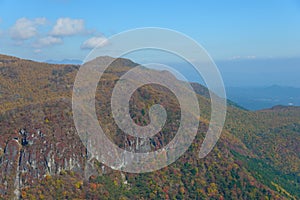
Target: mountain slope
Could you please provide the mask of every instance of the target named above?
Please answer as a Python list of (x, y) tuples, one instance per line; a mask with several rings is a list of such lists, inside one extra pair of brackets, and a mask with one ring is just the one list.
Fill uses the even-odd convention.
[[(204, 159), (198, 159), (198, 153), (209, 123), (210, 113), (210, 102), (203, 86), (192, 85), (198, 89), (201, 114), (200, 125), (197, 136), (188, 151), (174, 163), (158, 171), (144, 174), (132, 174), (115, 171), (94, 160), (93, 168), (96, 172), (88, 181), (84, 180), (84, 169), (90, 165), (87, 161), (89, 155), (77, 135), (72, 118), (71, 101), (72, 86), (79, 65), (54, 65), (24, 60), (0, 54), (0, 133), (1, 137), (0, 146), (0, 197), (5, 199), (9, 198), (36, 199), (67, 199), (71, 198), (88, 199), (230, 199), (300, 199), (299, 141), (300, 113), (298, 107), (278, 107), (263, 111), (251, 112), (240, 109), (236, 106), (229, 106), (224, 131), (216, 146), (210, 154)], [(133, 95), (130, 103), (132, 119), (138, 124), (142, 125), (149, 124), (148, 107), (154, 103), (158, 102), (165, 106), (168, 114), (167, 122), (163, 129), (146, 143), (148, 149), (155, 150), (164, 146), (172, 139), (178, 128), (176, 121), (180, 115), (180, 107), (174, 95), (164, 87), (156, 85), (148, 85), (140, 88)], [(117, 59), (109, 68), (99, 82), (96, 97), (96, 108), (99, 122), (111, 140), (124, 149), (136, 149), (138, 139), (123, 133), (113, 121), (110, 108), (110, 98), (113, 87), (120, 76), (137, 65), (129, 60), (123, 59)], [(110, 57), (101, 57), (94, 61), (99, 64), (104, 63)], [(173, 78), (167, 72), (166, 77)]]

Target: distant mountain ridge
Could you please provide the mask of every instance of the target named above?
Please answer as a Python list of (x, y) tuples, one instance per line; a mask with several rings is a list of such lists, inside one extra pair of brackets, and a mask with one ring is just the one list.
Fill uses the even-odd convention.
[(276, 105), (293, 106), (300, 106), (300, 88), (283, 86), (273, 85), (274, 86), (266, 87), (230, 87), (226, 89), (228, 98), (242, 106), (250, 110), (257, 110), (270, 108)]
[(44, 61), (45, 63), (54, 64), (72, 64), (81, 65), (83, 61), (76, 59), (64, 59), (62, 60), (48, 60)]
[[(292, 105), (296, 106), (300, 106), (300, 88), (283, 86), (277, 85), (273, 85), (268, 87), (250, 87), (252, 86), (246, 87), (247, 86), (241, 87), (227, 87), (226, 90), (229, 101), (232, 105), (234, 104), (239, 107), (243, 109), (254, 110), (258, 110), (270, 108), (277, 105), (292, 106)], [(45, 63), (56, 64), (70, 64), (81, 65), (83, 61), (76, 59), (65, 59), (61, 60), (46, 60)], [(197, 88), (197, 82), (194, 86)], [(202, 95), (204, 94), (198, 93)], [(203, 95), (207, 97), (207, 95)]]

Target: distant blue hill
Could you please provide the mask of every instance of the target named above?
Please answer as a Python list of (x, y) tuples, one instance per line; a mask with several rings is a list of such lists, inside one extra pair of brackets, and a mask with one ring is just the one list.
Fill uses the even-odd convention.
[(300, 88), (291, 87), (287, 87), (275, 85), (268, 87), (228, 87), (226, 90), (228, 98), (233, 101), (245, 108), (251, 110), (258, 110), (272, 107), (276, 105), (293, 106), (300, 106)]
[(81, 60), (73, 59), (64, 59), (62, 60), (48, 60), (44, 61), (44, 62), (52, 64), (70, 64), (81, 65), (82, 63), (82, 61)]

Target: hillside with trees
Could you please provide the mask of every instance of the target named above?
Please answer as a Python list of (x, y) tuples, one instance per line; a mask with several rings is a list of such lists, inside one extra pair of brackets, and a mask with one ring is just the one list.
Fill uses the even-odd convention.
[[(276, 106), (272, 108), (254, 112), (246, 110), (229, 101), (226, 121), (220, 140), (209, 154), (203, 160), (197, 157), (209, 124), (210, 114), (210, 102), (208, 90), (199, 84), (193, 83), (199, 102), (201, 113), (197, 135), (187, 152), (171, 165), (160, 170), (149, 173), (135, 174), (116, 171), (96, 161), (88, 162), (89, 154), (77, 134), (72, 117), (72, 91), (75, 77), (80, 65), (62, 65), (41, 63), (0, 54), (0, 199), (11, 199), (15, 198), (26, 199), (300, 199), (300, 107)], [(158, 103), (165, 106), (168, 116), (166, 123), (161, 131), (145, 142), (148, 150), (154, 151), (168, 144), (178, 129), (180, 117), (180, 107), (177, 99), (171, 91), (161, 85), (145, 85), (137, 90), (133, 95), (130, 102), (130, 115), (137, 125), (147, 125), (150, 121), (148, 114), (150, 105)], [(96, 94), (96, 109), (99, 122), (107, 136), (122, 149), (143, 149), (137, 138), (127, 135), (120, 130), (114, 121), (111, 113), (110, 102), (112, 91), (120, 76), (138, 64), (120, 57), (112, 63), (99, 81)], [(94, 172), (86, 181), (84, 172), (87, 167), (92, 167)], [(101, 65), (104, 61), (113, 59), (108, 57), (99, 57), (94, 62)], [(165, 73), (166, 78), (175, 78), (167, 72), (156, 72)]]

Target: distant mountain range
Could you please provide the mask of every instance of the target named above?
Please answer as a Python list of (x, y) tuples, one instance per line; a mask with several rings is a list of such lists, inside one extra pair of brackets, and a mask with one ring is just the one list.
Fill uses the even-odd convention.
[(77, 59), (65, 59), (61, 60), (49, 60), (43, 61), (50, 64), (70, 64), (81, 65), (82, 63), (82, 61)]
[(227, 95), (228, 98), (233, 101), (245, 108), (252, 110), (257, 110), (264, 109), (272, 107), (276, 105), (295, 106), (300, 106), (300, 88), (288, 87), (275, 85), (268, 87), (230, 87), (226, 89)]

